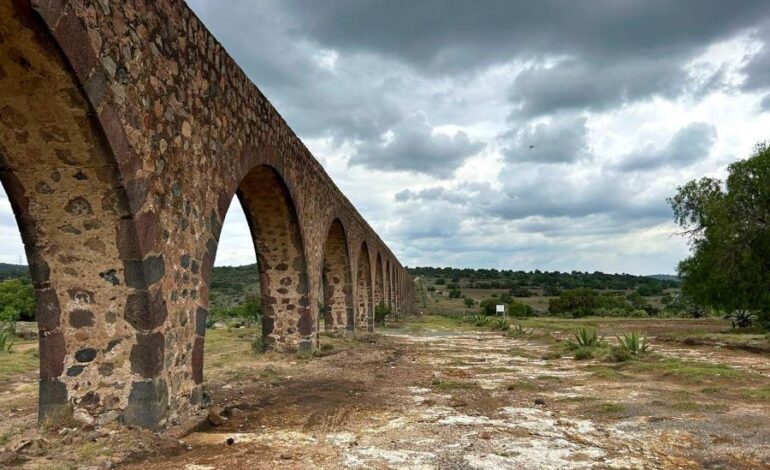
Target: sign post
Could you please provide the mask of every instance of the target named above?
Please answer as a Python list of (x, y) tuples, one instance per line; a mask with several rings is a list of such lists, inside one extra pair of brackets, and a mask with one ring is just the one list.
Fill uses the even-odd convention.
[(505, 305), (501, 304), (497, 304), (496, 307), (496, 313), (502, 313), (504, 320), (506, 317), (506, 312)]

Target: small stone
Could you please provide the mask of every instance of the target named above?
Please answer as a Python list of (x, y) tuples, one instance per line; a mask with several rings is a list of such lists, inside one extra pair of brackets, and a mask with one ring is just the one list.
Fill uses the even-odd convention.
[(103, 426), (110, 423), (115, 421), (119, 418), (120, 414), (117, 410), (111, 410), (105, 413), (104, 413), (99, 416), (98, 421), (99, 426)]
[(280, 459), (283, 460), (290, 460), (293, 458), (292, 456), (288, 454), (283, 453), (281, 454), (280, 455)]
[(235, 442), (234, 438), (231, 437), (226, 440), (226, 444), (229, 446), (234, 444)]
[(220, 407), (216, 406), (211, 408), (210, 409), (207, 418), (210, 423), (214, 426), (219, 426), (227, 422), (229, 420), (221, 414), (225, 411)]
[(191, 126), (188, 121), (184, 121), (182, 125), (181, 132), (183, 136), (188, 138), (191, 137), (191, 133), (192, 131)]
[(546, 403), (544, 399), (540, 398), (536, 398), (534, 401), (534, 403), (535, 405), (544, 406)]

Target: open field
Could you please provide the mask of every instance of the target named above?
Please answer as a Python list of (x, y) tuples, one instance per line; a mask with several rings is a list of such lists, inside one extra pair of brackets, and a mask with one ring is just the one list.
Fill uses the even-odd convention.
[[(251, 353), (252, 329), (210, 330), (207, 335), (206, 380), (214, 402), (228, 419), (219, 426), (207, 425), (185, 436), (172, 432), (158, 438), (150, 432), (106, 426), (97, 430), (68, 431), (73, 422), (49, 423), (40, 432), (34, 425), (36, 396), (35, 345), (28, 342), (15, 346), (12, 354), (0, 355), (0, 447), (4, 465), (21, 468), (76, 468), (83, 464), (132, 469), (162, 468), (189, 470), (271, 468), (758, 468), (770, 465), (770, 365), (766, 337), (760, 334), (726, 334), (728, 324), (723, 320), (580, 319), (535, 318), (524, 320), (521, 332), (495, 332), (442, 317), (428, 316), (389, 325), (377, 334), (346, 338), (322, 337), (322, 353), (313, 357)], [(566, 340), (578, 325), (593, 324), (607, 337), (629, 331), (646, 331), (653, 339), (653, 353), (624, 362), (609, 362), (597, 348), (594, 359), (575, 360)]]

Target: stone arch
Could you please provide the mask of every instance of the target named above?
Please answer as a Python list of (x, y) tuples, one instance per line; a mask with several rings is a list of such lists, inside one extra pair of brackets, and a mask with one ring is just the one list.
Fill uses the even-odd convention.
[(283, 350), (310, 350), (314, 343), (316, 331), (312, 314), (304, 244), (296, 209), (288, 188), (282, 177), (273, 167), (266, 165), (256, 165), (244, 176), (239, 185), (236, 194), (242, 206), (251, 231), (257, 257), (262, 301), (262, 339), (266, 349), (279, 348)]
[[(164, 275), (164, 260), (156, 254), (161, 236), (157, 216), (151, 211), (137, 214), (132, 211), (126, 182), (121, 181), (122, 163), (118, 161), (114, 145), (117, 136), (102, 125), (109, 120), (108, 111), (95, 112), (96, 89), (81, 83), (37, 15), (26, 2), (0, 2), (3, 33), (0, 51), (0, 178), (10, 202), (24, 243), (35, 292), (40, 348), (39, 419), (70, 404), (90, 410), (125, 409), (125, 423), (144, 424), (143, 416), (162, 412), (154, 397), (163, 393), (164, 385), (157, 380), (162, 367), (162, 328), (167, 312), (161, 289), (155, 283)], [(149, 395), (132, 393), (136, 388), (153, 389)]]
[(357, 308), (356, 329), (363, 330), (373, 331), (373, 313), (372, 290), (372, 273), (369, 250), (366, 242), (363, 242), (358, 256), (357, 267)]
[(345, 329), (352, 330), (354, 322), (353, 313), (352, 286), (347, 236), (344, 228), (340, 220), (335, 218), (329, 228), (324, 247), (321, 273), (323, 289), (323, 300), (325, 324), (325, 330), (340, 330)]

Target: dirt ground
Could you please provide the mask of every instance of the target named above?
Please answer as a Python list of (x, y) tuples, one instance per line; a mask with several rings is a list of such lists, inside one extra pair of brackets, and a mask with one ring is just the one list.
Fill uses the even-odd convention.
[(206, 369), (208, 387), (227, 420), (217, 426), (209, 424), (183, 437), (157, 436), (134, 429), (38, 431), (29, 427), (34, 423), (35, 373), (19, 376), (0, 387), (0, 446), (7, 457), (19, 443), (31, 441), (4, 464), (12, 468), (70, 468), (175, 469), (194, 470), (274, 468), (298, 469), (313, 468), (494, 469), (625, 468), (738, 469), (770, 468), (770, 364), (767, 353), (733, 348), (727, 334), (721, 343), (676, 341), (676, 333), (662, 341), (664, 333), (697, 331), (700, 336), (717, 342), (725, 325), (718, 321), (685, 324), (680, 320), (614, 321), (599, 325), (600, 331), (646, 330), (661, 337), (647, 357), (618, 364), (602, 358), (581, 360), (559, 353), (574, 323), (541, 321), (516, 334), (476, 329), (433, 316), (382, 328), (378, 334), (346, 338), (323, 338), (323, 357), (301, 357), (273, 354), (253, 355), (250, 351), (251, 330), (214, 330), (207, 334)]

